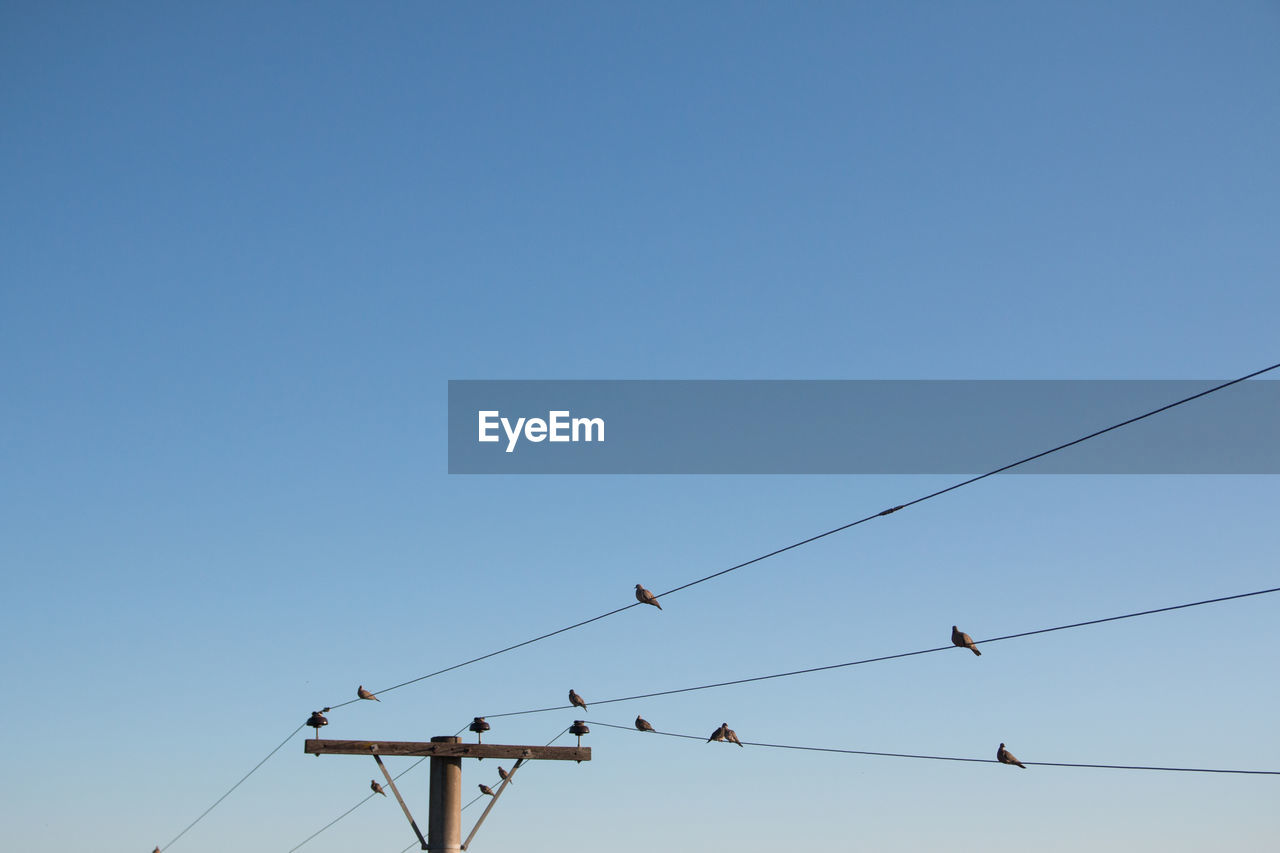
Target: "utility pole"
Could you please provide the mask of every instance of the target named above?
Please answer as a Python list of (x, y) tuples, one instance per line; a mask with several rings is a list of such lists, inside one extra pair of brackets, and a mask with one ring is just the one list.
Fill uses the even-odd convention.
[[(591, 759), (591, 747), (566, 747), (483, 744), (464, 744), (458, 736), (437, 736), (426, 742), (332, 740), (308, 739), (303, 743), (306, 754), (333, 754), (374, 756), (419, 840), (422, 849), (436, 853), (462, 853), (461, 843), (462, 758), (489, 758), (512, 759), (522, 763), (529, 760), (561, 760), (586, 761)], [(381, 760), (385, 756), (430, 756), (430, 793), (427, 839), (423, 838), (406, 804)], [(499, 795), (509, 783), (506, 779), (498, 788)]]

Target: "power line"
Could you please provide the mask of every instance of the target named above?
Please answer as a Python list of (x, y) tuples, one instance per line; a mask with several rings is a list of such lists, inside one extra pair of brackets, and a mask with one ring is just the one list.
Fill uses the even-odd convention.
[[(877, 518), (889, 515), (1071, 447), (1243, 382), (1279, 368), (1279, 362), (1091, 433), (960, 482), (907, 502), (861, 518), (657, 594), (657, 599), (678, 592), (860, 525)], [(506, 647), (400, 683), (376, 692), (382, 694), (488, 659), (593, 623), (638, 606), (640, 601), (629, 604)], [(350, 699), (329, 707), (336, 709), (361, 700)]]
[[(784, 672), (615, 698), (591, 701), (589, 705), (601, 705), (671, 695), (813, 673), (957, 649), (955, 645), (948, 645)], [(1267, 589), (1124, 614), (994, 637), (974, 642), (978, 644), (988, 644), (1036, 635), (1128, 619), (1279, 592), (1280, 587)], [(496, 714), (485, 714), (485, 718), (497, 718), (572, 709), (572, 705), (557, 706)]]
[(305, 723), (300, 725), (275, 747), (238, 781), (225, 792), (210, 806), (193, 821), (166, 844), (162, 846), (161, 850), (167, 850), (222, 802), (293, 738), (300, 731), (305, 727)]
[[(864, 517), (660, 593), (654, 597), (660, 598), (678, 592), (860, 525), (879, 517), (883, 517), (1089, 440), (1107, 433), (1280, 368), (1279, 362), (1237, 378), (1052, 448), (907, 502)], [(374, 692), (382, 694), (450, 672), (596, 622), (638, 606), (638, 601), (529, 639), (402, 682)], [(280, 744), (166, 846), (165, 850), (220, 804), (223, 800), (305, 726), (299, 726)], [(334, 710), (361, 700), (350, 699), (326, 707)]]
[[(999, 764), (998, 760), (990, 759), (891, 752), (887, 752), (742, 741), (743, 745), (777, 749), (872, 756), (973, 763)], [(1034, 766), (1124, 770), (1162, 771), (1173, 772), (1252, 775), (1280, 775), (1280, 770), (1252, 770), (1136, 765), (1098, 764), (1022, 761), (1025, 765)], [(630, 731), (639, 734), (656, 734), (670, 737), (706, 741), (705, 737), (663, 731), (641, 732), (633, 727), (590, 720), (588, 724)]]

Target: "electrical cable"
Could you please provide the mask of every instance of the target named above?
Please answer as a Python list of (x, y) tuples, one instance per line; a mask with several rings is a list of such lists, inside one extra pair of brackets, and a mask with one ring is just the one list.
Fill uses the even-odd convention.
[[(587, 705), (602, 705), (690, 692), (832, 670), (956, 649), (956, 645), (948, 645), (784, 672), (622, 697), (592, 701)], [(1280, 587), (1266, 589), (1141, 611), (1000, 636), (974, 641), (978, 645), (987, 645), (998, 642), (1041, 634), (1094, 625), (1279, 592)], [(495, 714), (486, 714), (484, 718), (489, 719), (573, 709), (573, 705), (558, 706)]]
[[(741, 745), (777, 749), (859, 755), (958, 762), (999, 764), (996, 759), (991, 759), (861, 750), (743, 741)], [(1155, 771), (1223, 774), (1280, 776), (1280, 770), (1253, 770), (1139, 765), (1098, 764), (1022, 761), (1027, 766), (1063, 767), (1076, 768)], [(587, 724), (630, 731), (640, 734), (657, 734), (665, 736), (703, 741), (708, 739), (699, 736), (659, 731), (641, 732), (634, 727), (588, 720)]]

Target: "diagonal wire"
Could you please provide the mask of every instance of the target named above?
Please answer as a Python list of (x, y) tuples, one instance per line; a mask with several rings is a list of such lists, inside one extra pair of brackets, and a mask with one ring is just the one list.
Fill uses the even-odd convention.
[[(697, 691), (813, 673), (951, 650), (955, 649), (954, 644), (796, 670), (705, 684), (688, 687), (593, 701), (588, 704), (601, 705)], [(1266, 589), (1079, 622), (994, 637), (975, 641), (976, 644), (988, 644), (1036, 635), (1111, 622), (1280, 592), (1280, 587)], [(485, 718), (497, 718), (571, 709), (572, 705), (556, 706), (496, 714), (487, 714)]]
[[(1209, 395), (1279, 368), (1280, 362), (1237, 378), (1224, 382), (1197, 393), (1096, 431), (1081, 437), (959, 482), (947, 487), (834, 528), (657, 594), (656, 598), (667, 596), (852, 528), (877, 518), (889, 515), (1047, 456)], [(629, 604), (506, 647), (400, 683), (375, 692), (385, 693), (503, 654), (601, 620), (637, 606), (641, 603), (634, 602)], [(336, 709), (361, 700), (350, 699), (330, 706)]]
[[(892, 752), (887, 752), (742, 741), (743, 746), (855, 755), (976, 763), (998, 764), (997, 759), (991, 759)], [(1174, 772), (1280, 776), (1280, 770), (1253, 770), (1140, 765), (1096, 764), (1023, 761), (1028, 766), (1063, 767), (1097, 769), (1160, 771)], [(698, 736), (654, 730), (650, 733), (671, 737), (703, 741), (707, 739)], [(587, 720), (591, 724), (643, 734), (635, 727)]]

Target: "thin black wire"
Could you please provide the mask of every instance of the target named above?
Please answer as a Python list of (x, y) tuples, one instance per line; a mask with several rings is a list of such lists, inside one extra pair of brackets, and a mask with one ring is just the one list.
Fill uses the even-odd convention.
[[(743, 741), (742, 745), (768, 748), (872, 756), (974, 763), (999, 764), (998, 760), (961, 757), (845, 749)], [(1096, 764), (1023, 761), (1024, 765), (1033, 766), (1062, 767), (1101, 769), (1159, 771), (1250, 775), (1280, 775), (1280, 770), (1252, 770), (1131, 765)], [(588, 720), (588, 724), (645, 734), (634, 727)], [(698, 736), (654, 730), (652, 734), (703, 741), (707, 739)]]
[[(602, 705), (683, 693), (800, 675), (956, 649), (954, 645), (949, 644), (944, 646), (777, 673), (616, 698), (591, 701), (589, 705)], [(1267, 589), (1130, 613), (984, 639), (974, 641), (979, 645), (1133, 618), (1273, 593), (1280, 592), (1280, 587)], [(496, 714), (486, 714), (485, 718), (497, 718), (572, 709), (572, 705), (559, 706)]]
[(247, 773), (224, 793), (192, 822), (160, 849), (167, 850), (197, 824), (251, 776), (305, 727), (305, 723), (295, 729), (262, 759)]
[[(370, 792), (365, 798), (318, 830), (291, 849), (287, 853), (293, 853), (322, 833), (352, 813), (370, 800), (377, 792)], [(423, 756), (407, 768), (394, 776), (392, 780), (398, 780), (418, 766), (430, 756)]]
[[(857, 526), (877, 518), (894, 513), (1044, 457), (1145, 419), (1279, 368), (1280, 362), (1218, 385), (1081, 437), (965, 480), (902, 504), (864, 517), (695, 580), (657, 594), (655, 598), (667, 596)], [(584, 626), (638, 606), (641, 602), (634, 602), (599, 615), (439, 670), (400, 683), (376, 692), (381, 694), (440, 675)], [(336, 709), (361, 700), (350, 699), (330, 706)]]

